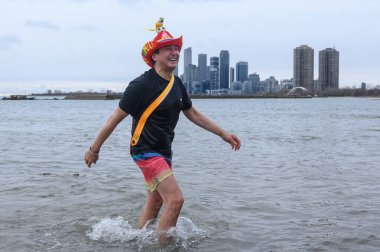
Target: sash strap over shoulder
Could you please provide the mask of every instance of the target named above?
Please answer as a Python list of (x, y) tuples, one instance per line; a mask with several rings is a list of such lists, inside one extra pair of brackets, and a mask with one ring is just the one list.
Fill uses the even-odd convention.
[(143, 129), (148, 118), (151, 114), (159, 105), (166, 97), (167, 95), (170, 91), (174, 83), (174, 76), (173, 73), (171, 79), (169, 83), (163, 91), (148, 107), (144, 112), (140, 118), (137, 125), (133, 135), (131, 139), (131, 146), (135, 146), (138, 142)]

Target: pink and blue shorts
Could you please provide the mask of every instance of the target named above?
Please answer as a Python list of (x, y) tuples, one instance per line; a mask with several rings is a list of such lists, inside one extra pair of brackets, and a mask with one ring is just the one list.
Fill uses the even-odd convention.
[(171, 160), (166, 158), (158, 153), (144, 153), (142, 154), (131, 155), (133, 159), (137, 165), (141, 170), (144, 176), (145, 184), (147, 188), (150, 192), (154, 192), (159, 184), (167, 178), (173, 175), (172, 168)]

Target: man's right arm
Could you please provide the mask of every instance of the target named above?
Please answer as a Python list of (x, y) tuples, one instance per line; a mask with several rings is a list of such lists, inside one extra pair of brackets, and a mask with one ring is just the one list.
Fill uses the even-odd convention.
[(111, 134), (116, 127), (124, 118), (128, 116), (128, 113), (127, 113), (118, 107), (117, 107), (106, 122), (104, 126), (102, 127), (95, 140), (91, 145), (89, 150), (86, 152), (85, 157), (85, 162), (89, 168), (90, 167), (93, 162), (95, 164), (98, 158), (98, 154), (102, 145)]

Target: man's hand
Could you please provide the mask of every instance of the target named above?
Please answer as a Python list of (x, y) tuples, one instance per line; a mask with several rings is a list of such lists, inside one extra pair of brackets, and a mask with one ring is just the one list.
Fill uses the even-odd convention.
[(231, 145), (232, 149), (236, 150), (235, 151), (240, 149), (241, 143), (240, 139), (236, 136), (227, 132), (226, 132), (221, 136), (223, 140)]
[(85, 154), (85, 155), (84, 159), (86, 164), (90, 169), (92, 164), (96, 164), (97, 161), (99, 157), (99, 152), (95, 152), (91, 150), (91, 147)]

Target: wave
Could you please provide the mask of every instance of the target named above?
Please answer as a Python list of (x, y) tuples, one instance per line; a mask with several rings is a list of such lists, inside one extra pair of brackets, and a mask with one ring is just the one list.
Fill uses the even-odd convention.
[[(142, 229), (136, 229), (126, 220), (120, 216), (113, 218), (104, 218), (91, 226), (87, 233), (88, 238), (95, 241), (100, 241), (108, 243), (121, 242), (126, 243), (131, 242), (135, 242), (139, 244), (151, 245), (158, 244), (159, 242), (157, 229), (158, 221), (154, 220), (149, 221)], [(178, 247), (187, 248), (197, 242), (208, 237), (208, 232), (197, 227), (189, 218), (183, 217), (178, 217), (177, 226), (172, 228), (167, 231), (167, 236), (173, 237), (173, 241), (177, 248)]]

